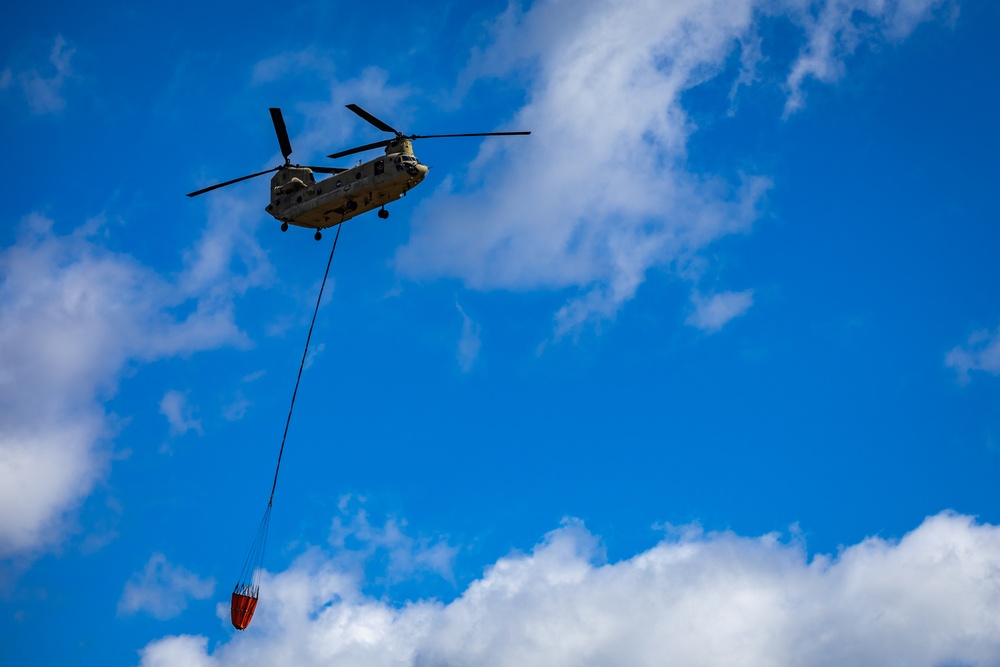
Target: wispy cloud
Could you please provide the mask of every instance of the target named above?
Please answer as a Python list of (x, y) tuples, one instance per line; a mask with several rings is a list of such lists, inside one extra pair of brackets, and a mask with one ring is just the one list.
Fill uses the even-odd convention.
[(248, 410), (253, 404), (240, 393), (235, 400), (223, 407), (223, 417), (228, 421), (238, 421), (244, 418)]
[(64, 84), (73, 76), (72, 60), (75, 50), (62, 35), (57, 35), (54, 39), (45, 65), (30, 64), (19, 70), (16, 66), (8, 66), (0, 72), (0, 90), (10, 89), (16, 83), (23, 93), (30, 108), (35, 114), (44, 114), (57, 112), (63, 109), (66, 103), (63, 93)]
[(163, 554), (157, 553), (151, 557), (142, 571), (134, 574), (125, 585), (123, 592), (118, 604), (118, 614), (123, 615), (139, 613), (146, 613), (158, 619), (163, 620), (177, 616), (187, 608), (189, 599), (203, 600), (213, 595), (215, 588), (214, 580), (200, 578), (183, 567), (169, 563)]
[(786, 82), (788, 93), (785, 109), (786, 115), (803, 108), (805, 98), (802, 85), (810, 78), (827, 84), (844, 76), (845, 60), (863, 44), (879, 39), (898, 41), (907, 37), (921, 23), (931, 18), (935, 9), (952, 2), (949, 0), (898, 0), (891, 2), (880, 0), (832, 0), (821, 3), (793, 2), (795, 20), (802, 24), (806, 35), (806, 44), (792, 66)]
[(246, 375), (242, 378), (242, 382), (247, 383), (251, 383), (264, 377), (267, 371), (262, 369), (250, 373)]
[(342, 568), (355, 570), (377, 555), (383, 556), (387, 563), (383, 574), (385, 584), (394, 584), (419, 574), (435, 574), (449, 581), (453, 580), (453, 563), (458, 550), (441, 537), (413, 536), (408, 532), (406, 520), (389, 515), (378, 521), (373, 521), (362, 500), (351, 496), (343, 496), (340, 502), (340, 515), (333, 519), (329, 542), (337, 551), (337, 563)]
[(316, 358), (325, 351), (325, 343), (312, 344), (304, 361), (303, 369), (307, 370), (311, 368)]
[(202, 435), (201, 421), (190, 417), (192, 409), (188, 406), (186, 394), (175, 390), (168, 390), (160, 401), (160, 413), (166, 417), (170, 426), (171, 435), (182, 435), (192, 430)]
[(991, 334), (988, 330), (981, 330), (973, 333), (968, 339), (964, 346), (956, 346), (946, 355), (945, 362), (947, 366), (956, 370), (961, 381), (968, 382), (971, 371), (980, 371), (994, 375), (1000, 374), (1000, 327)]
[(800, 538), (785, 544), (777, 535), (749, 538), (728, 532), (703, 534), (695, 528), (677, 531), (652, 548), (624, 561), (607, 563), (599, 540), (574, 520), (548, 535), (531, 553), (502, 557), (450, 604), (421, 599), (400, 606), (361, 595), (357, 582), (314, 548), (285, 571), (265, 578), (262, 585), (268, 594), (255, 616), (256, 631), (218, 646), (209, 656), (207, 643), (197, 636), (164, 637), (141, 650), (141, 666), (211, 664), (222, 667), (249, 663), (311, 665), (544, 665), (551, 667), (578, 665), (793, 665), (811, 667), (848, 664), (863, 667), (899, 664), (926, 667), (947, 664), (993, 664), (1000, 653), (1000, 603), (995, 592), (996, 564), (1000, 559), (1000, 526), (979, 524), (971, 517), (945, 513), (929, 518), (899, 541), (871, 537), (834, 555), (808, 558)]
[[(302, 75), (319, 78), (329, 85), (329, 95), (326, 100), (300, 103), (282, 110), (293, 150), (293, 161), (303, 164), (317, 164), (325, 160), (322, 156), (339, 147), (345, 148), (356, 142), (370, 141), (370, 135), (379, 132), (360, 119), (351, 120), (352, 114), (343, 108), (347, 103), (357, 103), (378, 115), (388, 109), (396, 110), (392, 122), (405, 123), (413, 114), (403, 102), (411, 95), (410, 85), (390, 83), (388, 71), (375, 66), (365, 67), (350, 78), (336, 78), (333, 60), (314, 48), (280, 53), (258, 61), (252, 67), (252, 84), (266, 85), (287, 77)], [(281, 163), (282, 159), (275, 140), (273, 156), (263, 164), (270, 166)], [(287, 323), (276, 323), (271, 330), (273, 335), (280, 335)], [(262, 115), (261, 122), (271, 125), (266, 115)]]
[(333, 58), (322, 53), (313, 46), (302, 50), (281, 53), (264, 59), (255, 63), (252, 70), (251, 79), (251, 85), (260, 85), (273, 82), (292, 75), (303, 73), (313, 77), (327, 78), (332, 77), (335, 69)]
[(745, 313), (753, 305), (753, 289), (740, 292), (723, 292), (705, 296), (696, 291), (691, 294), (691, 301), (695, 310), (685, 319), (686, 323), (708, 333), (715, 333), (731, 320)]
[(457, 357), (460, 368), (464, 374), (470, 372), (478, 356), (481, 344), (480, 337), (480, 326), (471, 319), (457, 302), (456, 307), (462, 316), (463, 320), (462, 329), (458, 344)]

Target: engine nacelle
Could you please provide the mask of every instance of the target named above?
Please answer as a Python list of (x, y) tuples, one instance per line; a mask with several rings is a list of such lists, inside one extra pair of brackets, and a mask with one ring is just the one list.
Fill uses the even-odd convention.
[(305, 182), (298, 178), (292, 178), (287, 182), (277, 186), (273, 187), (272, 191), (275, 195), (286, 194), (294, 192), (303, 189), (307, 187)]

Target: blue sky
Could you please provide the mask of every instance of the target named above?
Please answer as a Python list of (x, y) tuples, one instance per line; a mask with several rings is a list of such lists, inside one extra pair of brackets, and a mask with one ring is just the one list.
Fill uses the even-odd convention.
[[(0, 242), (0, 652), (3, 664), (247, 665), (906, 664), (999, 664), (1000, 278), (996, 205), (998, 6), (971, 0), (687, 0), (628, 3), (544, 0), (533, 3), (391, 3), (380, 8), (328, 3), (162, 6), (72, 5), (6, 7), (0, 27), (0, 104), (8, 201)], [(266, 177), (190, 199), (184, 193), (281, 163), (267, 107), (282, 107), (297, 163), (327, 164), (324, 154), (384, 138), (343, 106), (355, 102), (404, 132), (421, 134), (529, 129), (531, 138), (418, 140), (414, 151), (431, 172), (383, 221), (370, 213), (344, 224), (318, 320), (277, 487), (259, 613), (244, 634), (228, 625), (228, 597), (266, 501), (297, 368), (333, 233), (317, 243), (301, 228), (282, 234), (266, 212)]]

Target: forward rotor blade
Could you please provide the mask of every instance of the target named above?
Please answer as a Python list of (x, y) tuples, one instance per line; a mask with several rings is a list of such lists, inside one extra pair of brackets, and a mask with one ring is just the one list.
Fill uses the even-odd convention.
[(406, 138), (412, 139), (435, 138), (458, 137), (498, 136), (513, 136), (530, 135), (531, 131), (512, 131), (508, 132), (498, 132), (476, 133), (451, 134), (429, 135), (411, 135)]
[(282, 167), (277, 167), (257, 173), (245, 176), (205, 188), (185, 195), (189, 197), (194, 197), (216, 189), (224, 187), (242, 181), (257, 177), (280, 169)]
[(337, 159), (345, 156), (354, 154), (375, 148), (384, 147), (396, 140), (394, 139), (390, 139), (361, 146), (329, 155), (327, 157), (331, 159)]
[(280, 108), (270, 108), (270, 112), (281, 150), (283, 156), (287, 163), (292, 150), (283, 118)]
[(346, 107), (351, 110), (362, 118), (382, 131), (389, 132), (397, 135), (401, 135), (401, 133), (387, 124), (355, 104), (350, 104)]

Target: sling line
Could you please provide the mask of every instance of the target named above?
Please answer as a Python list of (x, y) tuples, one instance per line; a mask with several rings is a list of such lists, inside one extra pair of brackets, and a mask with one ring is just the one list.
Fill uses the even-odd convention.
[(257, 605), (260, 577), (270, 518), (281, 462), (297, 394), (318, 312), (342, 226), (338, 225), (309, 329), (289, 408), (276, 466), (274, 479), (268, 503), (245, 559), (242, 572), (232, 594), (231, 613), (233, 626), (240, 631), (249, 625)]
[(342, 225), (338, 225), (337, 230), (319, 293), (308, 333), (302, 358), (291, 400), (289, 412), (287, 417), (276, 467), (273, 485), (268, 503), (269, 508), (272, 505), (284, 448), (298, 390), (307, 355), (310, 342), (325, 286), (341, 229)]

